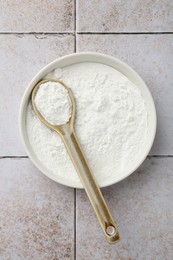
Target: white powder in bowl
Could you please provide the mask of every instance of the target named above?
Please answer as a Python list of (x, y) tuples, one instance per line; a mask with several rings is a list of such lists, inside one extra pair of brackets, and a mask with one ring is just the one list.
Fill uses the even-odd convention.
[(41, 114), (50, 124), (55, 125), (60, 125), (64, 124), (68, 122), (70, 117), (71, 117), (71, 103), (68, 92), (67, 91), (61, 84), (57, 82), (53, 82), (49, 81), (40, 85), (35, 97), (34, 101), (36, 106), (38, 110)]
[[(103, 186), (105, 182), (112, 180), (112, 175), (121, 175), (131, 164), (137, 157), (143, 146), (147, 136), (148, 127), (147, 124), (147, 109), (143, 98), (138, 88), (132, 82), (119, 72), (107, 65), (96, 63), (81, 63), (69, 66), (62, 69), (58, 69), (48, 74), (46, 78), (57, 78), (65, 83), (72, 91), (75, 99), (76, 109), (75, 130), (81, 144), (94, 174), (99, 184)], [(44, 166), (56, 176), (77, 182), (80, 182), (75, 169), (60, 137), (41, 123), (34, 112), (30, 101), (28, 106), (26, 122), (27, 126), (27, 134), (34, 153)]]

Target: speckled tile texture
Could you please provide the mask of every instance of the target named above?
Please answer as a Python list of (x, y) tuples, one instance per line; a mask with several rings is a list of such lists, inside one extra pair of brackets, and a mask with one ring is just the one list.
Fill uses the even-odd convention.
[(1, 0), (0, 3), (1, 8), (0, 9), (0, 32), (57, 32), (74, 31), (74, 0), (36, 0), (38, 1), (16, 0), (11, 1), (9, 0), (4, 0), (6, 1)]
[(22, 96), (27, 86), (32, 78), (41, 68), (54, 59), (69, 53), (72, 53), (74, 49), (74, 36), (70, 35), (4, 35), (0, 35), (0, 65), (1, 69), (0, 84), (1, 88), (0, 103), (0, 121), (4, 123), (1, 124), (0, 147), (0, 156), (23, 155), (25, 154), (19, 135), (18, 124), (18, 118), (19, 108)]
[[(0, 260), (69, 260), (173, 260), (173, 149), (173, 62), (173, 0), (135, 0), (129, 1), (121, 0), (86, 0), (63, 0), (13, 1), (5, 0), (0, 2), (0, 65), (1, 69), (0, 78), (0, 182)], [(156, 105), (158, 120), (158, 127), (155, 141), (149, 156), (138, 170), (124, 181), (102, 190), (105, 198), (117, 223), (122, 239), (117, 245), (108, 245), (85, 193), (83, 190), (76, 190), (62, 186), (50, 180), (35, 168), (26, 154), (20, 140), (18, 125), (18, 115), (21, 98), (28, 84), (34, 75), (45, 65), (55, 58), (78, 51), (94, 51), (106, 53), (119, 58), (126, 62), (138, 72), (147, 84), (153, 96)]]
[(139, 169), (131, 176), (127, 179), (111, 187), (102, 190), (105, 197), (114, 217), (117, 221), (120, 234), (122, 238), (121, 242), (115, 245), (108, 245), (102, 234), (98, 223), (84, 191), (78, 190), (77, 193), (77, 259), (84, 260), (92, 259), (96, 260), (105, 259), (135, 259), (146, 260), (155, 259), (160, 260), (167, 259), (171, 260), (173, 257), (173, 208), (172, 204), (173, 190), (173, 162), (172, 158), (168, 159), (157, 158), (147, 159)]
[(31, 163), (28, 159), (0, 159), (0, 232), (0, 259), (37, 259), (41, 260), (50, 259), (73, 259), (74, 254), (73, 252), (74, 248), (73, 244), (74, 234), (73, 228), (74, 210), (74, 190), (57, 184), (41, 174)]
[(161, 32), (163, 31), (168, 32), (173, 30), (173, 1), (169, 0), (144, 0), (146, 1), (138, 0), (129, 1), (123, 0), (107, 0), (109, 1), (101, 0), (102, 1), (96, 0), (77, 0), (78, 15), (77, 20), (77, 30), (80, 32), (145, 32), (149, 32), (153, 31), (157, 32)]
[(172, 69), (173, 47), (173, 35), (143, 35), (79, 35), (77, 49), (79, 51), (93, 51), (106, 53), (119, 58), (126, 62), (136, 70), (146, 83), (150, 90), (154, 98), (158, 117), (158, 125), (155, 143), (151, 151), (151, 154), (156, 154), (165, 155), (173, 154), (173, 140), (172, 136), (173, 126), (173, 76)]

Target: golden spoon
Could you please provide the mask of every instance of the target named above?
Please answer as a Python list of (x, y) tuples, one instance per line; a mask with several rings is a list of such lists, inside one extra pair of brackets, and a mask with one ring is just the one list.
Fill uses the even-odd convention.
[[(50, 129), (54, 131), (60, 135), (77, 172), (90, 201), (96, 214), (108, 243), (112, 244), (118, 242), (120, 238), (116, 225), (112, 217), (106, 204), (100, 189), (93, 175), (89, 165), (82, 149), (77, 138), (74, 130), (75, 112), (75, 103), (74, 98), (72, 92), (63, 82), (56, 80), (42, 80), (33, 88), (32, 93), (32, 104), (35, 112), (40, 121), (44, 124)], [(67, 91), (69, 95), (71, 101), (72, 107), (72, 112), (71, 116), (69, 120), (66, 124), (60, 125), (53, 125), (46, 121), (42, 114), (38, 110), (35, 103), (35, 97), (40, 85), (50, 81), (52, 82), (56, 82), (62, 85)]]

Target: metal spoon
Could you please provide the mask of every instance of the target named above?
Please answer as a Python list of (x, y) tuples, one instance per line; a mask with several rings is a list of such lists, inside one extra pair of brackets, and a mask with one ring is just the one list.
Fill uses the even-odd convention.
[[(33, 88), (32, 93), (32, 104), (35, 112), (40, 121), (44, 124), (50, 129), (54, 131), (60, 135), (68, 152), (81, 181), (96, 214), (108, 243), (112, 244), (118, 242), (120, 238), (116, 225), (112, 217), (106, 204), (100, 189), (93, 175), (89, 165), (82, 149), (77, 138), (74, 130), (75, 112), (75, 103), (73, 95), (71, 90), (61, 81), (55, 80), (49, 79), (51, 80), (42, 80)], [(38, 110), (35, 103), (35, 97), (38, 90), (41, 84), (45, 83), (50, 81), (60, 83), (67, 91), (69, 95), (71, 101), (72, 107), (72, 112), (71, 116), (69, 120), (66, 124), (60, 125), (53, 125), (46, 121), (45, 119)]]

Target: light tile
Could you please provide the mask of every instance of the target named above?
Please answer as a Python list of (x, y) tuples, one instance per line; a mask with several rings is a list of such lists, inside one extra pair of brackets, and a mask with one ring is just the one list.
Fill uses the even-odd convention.
[(13, 1), (7, 0), (1, 1), (0, 16), (0, 32), (57, 32), (74, 31), (74, 0), (63, 0), (65, 1), (57, 0), (45, 0), (29, 1), (25, 0), (21, 1), (13, 0)]
[(0, 217), (0, 228), (1, 232), (0, 239), (0, 259), (37, 259), (41, 260), (48, 259), (73, 259), (74, 253), (74, 190), (58, 184), (50, 180), (44, 176), (37, 170), (35, 168), (28, 159), (1, 159), (0, 162)]
[(0, 35), (0, 65), (1, 69), (0, 84), (1, 88), (0, 103), (0, 120), (1, 124), (0, 143), (0, 156), (5, 155), (24, 155), (25, 153), (19, 136), (18, 123), (18, 116), (21, 99), (26, 87), (34, 75), (44, 66), (56, 58), (74, 52), (74, 37), (71, 35), (54, 35), (50, 36), (40, 35)]
[(94, 51), (106, 53), (119, 58), (126, 62), (135, 69), (147, 84), (153, 96), (156, 105), (158, 120), (158, 125), (156, 137), (154, 145), (150, 154), (161, 155), (173, 154), (173, 140), (172, 136), (173, 124), (173, 75), (172, 71), (173, 49), (173, 35), (78, 35), (77, 51)]
[(87, 198), (85, 192), (82, 190), (77, 190), (77, 259), (85, 260), (90, 259), (98, 260), (103, 259), (155, 259), (160, 260), (164, 259), (171, 260), (173, 256), (173, 210), (172, 203), (173, 191), (172, 187), (173, 179), (173, 158), (152, 158), (145, 161), (138, 171), (137, 171), (124, 181), (102, 190), (105, 198), (114, 218), (116, 219), (119, 231), (122, 238), (120, 242), (114, 245), (107, 244), (101, 229)]
[(77, 0), (77, 28), (79, 32), (110, 32), (108, 31), (116, 32), (152, 32), (169, 31), (173, 31), (173, 2), (170, 0), (160, 0), (156, 1), (148, 0), (145, 1), (139, 0), (128, 1), (124, 0), (106, 0), (108, 1), (100, 0), (102, 1), (94, 0)]

